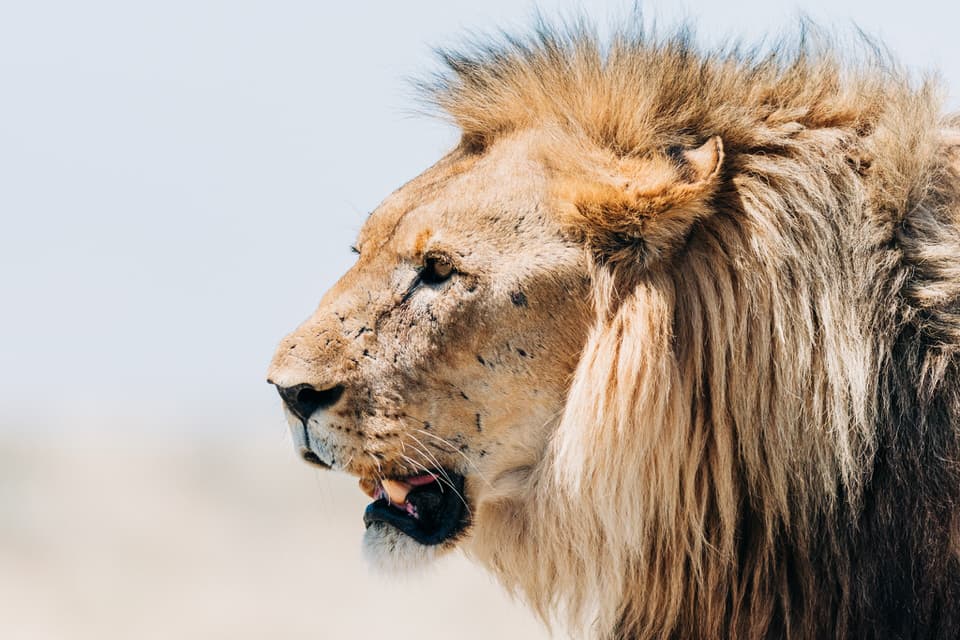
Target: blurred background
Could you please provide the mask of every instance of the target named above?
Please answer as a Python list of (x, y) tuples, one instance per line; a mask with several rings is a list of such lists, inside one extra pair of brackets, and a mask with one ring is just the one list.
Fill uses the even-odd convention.
[[(6, 640), (173, 638), (534, 638), (548, 635), (524, 609), (460, 556), (403, 581), (371, 575), (359, 555), (364, 497), (351, 479), (312, 471), (294, 457), (275, 391), (264, 383), (265, 369), (278, 339), (311, 313), (321, 295), (352, 262), (349, 246), (365, 217), (385, 195), (425, 168), (457, 141), (456, 132), (439, 120), (423, 117), (407, 79), (436, 70), (430, 47), (456, 44), (466, 33), (530, 25), (535, 4), (508, 0), (319, 3), (302, 0), (166, 0), (162, 2), (34, 0), (0, 3), (0, 637)], [(756, 39), (789, 29), (801, 11), (828, 26), (852, 31), (852, 23), (881, 38), (914, 70), (941, 70), (954, 109), (960, 92), (959, 9), (940, 1), (688, 2), (644, 2), (644, 12), (662, 22), (691, 17), (707, 43), (734, 36)], [(580, 10), (605, 25), (628, 13), (626, 2), (542, 2), (536, 4), (547, 17)]]

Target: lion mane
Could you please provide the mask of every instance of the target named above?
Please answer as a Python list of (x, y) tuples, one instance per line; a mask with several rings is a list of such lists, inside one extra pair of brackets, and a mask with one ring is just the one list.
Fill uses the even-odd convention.
[(514, 480), (521, 487), (483, 505), (485, 523), (468, 551), (550, 620), (558, 610), (574, 630), (614, 638), (697, 638), (956, 637), (960, 628), (960, 196), (958, 117), (944, 115), (936, 81), (916, 81), (873, 44), (853, 61), (825, 36), (772, 48), (772, 54), (733, 48), (705, 52), (684, 32), (656, 36), (639, 30), (618, 34), (606, 45), (588, 27), (541, 28), (533, 35), (442, 53), (447, 69), (430, 86), (431, 98), (462, 130), (462, 146), (478, 153), (511, 132), (537, 127), (559, 131), (549, 159), (567, 177), (586, 140), (625, 162), (656, 149), (686, 148), (716, 138), (723, 165), (689, 221), (689, 230), (680, 246), (661, 246), (638, 232), (648, 213), (624, 203), (611, 211), (585, 193), (564, 220), (590, 247), (594, 319), (559, 423), (540, 465)]

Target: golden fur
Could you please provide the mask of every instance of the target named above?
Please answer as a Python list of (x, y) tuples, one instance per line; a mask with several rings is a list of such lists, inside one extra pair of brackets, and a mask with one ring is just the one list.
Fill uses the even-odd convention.
[[(606, 48), (586, 29), (542, 30), (532, 37), (445, 55), (450, 72), (431, 88), (433, 98), (463, 131), (463, 143), (436, 169), (394, 198), (443, 199), (441, 184), (485, 171), (483, 162), (508, 163), (503, 185), (533, 170), (543, 184), (543, 247), (555, 232), (584, 256), (556, 271), (561, 290), (579, 291), (564, 274), (572, 269), (588, 282), (590, 316), (556, 293), (536, 321), (569, 353), (536, 373), (554, 396), (535, 416), (545, 426), (464, 436), (471, 450), (509, 438), (512, 453), (469, 460), (489, 473), (469, 491), (475, 522), (463, 547), (550, 619), (559, 610), (570, 626), (604, 638), (956, 637), (960, 576), (957, 548), (960, 390), (960, 219), (956, 117), (944, 116), (935, 83), (915, 84), (884, 56), (847, 64), (832, 46), (807, 44), (763, 56), (733, 50), (702, 54), (684, 34), (661, 39), (642, 33), (621, 34)], [(370, 222), (384, 233), (417, 204)], [(485, 304), (483, 313), (513, 323), (513, 307)], [(529, 399), (512, 386), (490, 403), (525, 403)], [(441, 355), (463, 368), (479, 347), (458, 356)], [(431, 235), (459, 224), (432, 217)], [(520, 345), (528, 329), (497, 337)], [(537, 376), (511, 379), (533, 390)]]

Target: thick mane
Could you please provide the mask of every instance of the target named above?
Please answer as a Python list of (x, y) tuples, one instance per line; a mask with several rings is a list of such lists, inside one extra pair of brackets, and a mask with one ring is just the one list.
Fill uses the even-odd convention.
[(960, 625), (957, 515), (960, 496), (960, 181), (957, 170), (958, 120), (944, 117), (935, 83), (915, 84), (883, 55), (853, 64), (822, 41), (761, 55), (732, 50), (702, 54), (685, 33), (661, 38), (637, 32), (615, 36), (609, 46), (578, 26), (443, 55), (450, 71), (432, 88), (433, 98), (462, 129), (464, 150), (477, 154), (518, 130), (545, 129), (577, 163), (576, 150), (592, 145), (621, 157), (637, 157), (719, 136), (725, 152), (721, 184), (711, 199), (711, 215), (694, 224), (682, 249), (659, 263), (591, 258), (596, 318), (571, 387), (567, 406), (539, 469), (512, 479), (524, 487), (525, 502), (506, 496), (487, 505), (489, 526), (479, 533), (473, 552), (548, 617), (560, 606), (571, 623), (605, 637), (954, 637)]

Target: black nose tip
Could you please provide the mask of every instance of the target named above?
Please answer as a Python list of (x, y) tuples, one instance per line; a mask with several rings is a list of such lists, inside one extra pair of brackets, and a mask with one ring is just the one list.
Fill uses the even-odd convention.
[(317, 410), (333, 406), (340, 398), (344, 391), (344, 387), (339, 385), (323, 390), (318, 390), (309, 384), (301, 384), (290, 387), (277, 387), (279, 394), (287, 406), (302, 422), (306, 423), (310, 416)]

